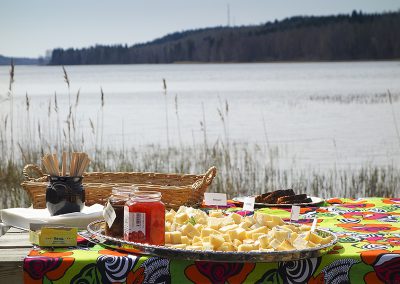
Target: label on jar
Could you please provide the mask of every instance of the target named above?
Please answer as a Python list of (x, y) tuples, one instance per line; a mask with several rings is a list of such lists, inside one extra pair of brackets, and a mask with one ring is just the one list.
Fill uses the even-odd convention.
[(107, 204), (103, 210), (103, 216), (105, 220), (107, 223), (108, 227), (111, 227), (114, 222), (115, 218), (116, 218), (116, 214), (114, 209), (110, 203), (111, 202), (107, 202)]
[(144, 241), (146, 237), (146, 215), (145, 213), (137, 212), (129, 212), (129, 211), (125, 209), (124, 220), (124, 236), (128, 238), (129, 241), (137, 242)]

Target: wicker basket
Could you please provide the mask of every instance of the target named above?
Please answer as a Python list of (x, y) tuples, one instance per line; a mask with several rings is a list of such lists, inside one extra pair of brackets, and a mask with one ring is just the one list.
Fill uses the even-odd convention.
[[(206, 173), (201, 175), (183, 174), (139, 172), (92, 172), (84, 173), (83, 183), (85, 190), (86, 205), (89, 206), (96, 203), (104, 204), (110, 195), (113, 187), (118, 186), (136, 185), (141, 190), (150, 190), (162, 192), (162, 200), (167, 208), (177, 209), (182, 205), (197, 207), (202, 203), (204, 194), (214, 178), (216, 174), (216, 167), (211, 167)], [(29, 164), (24, 167), (23, 173), (26, 179), (21, 185), (28, 194), (32, 202), (34, 208), (46, 208), (46, 198), (45, 198), (48, 178), (37, 165)]]

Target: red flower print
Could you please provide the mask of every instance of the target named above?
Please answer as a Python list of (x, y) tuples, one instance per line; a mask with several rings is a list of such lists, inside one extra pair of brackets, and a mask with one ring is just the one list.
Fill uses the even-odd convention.
[(391, 226), (393, 225), (389, 224), (363, 224), (361, 225), (359, 224), (345, 223), (343, 224), (337, 224), (338, 227), (341, 227), (347, 230), (352, 231), (358, 232), (375, 233), (382, 231), (395, 231), (399, 229)]
[(374, 268), (374, 272), (370, 272), (364, 277), (365, 283), (400, 283), (400, 274), (397, 272), (400, 271), (400, 251), (375, 250), (376, 251), (365, 251), (361, 253), (361, 257), (363, 261)]
[(32, 279), (37, 280), (42, 279), (45, 274), (50, 271), (55, 269), (60, 265), (62, 261), (60, 258), (40, 257), (28, 257), (24, 259), (24, 265), (23, 263), (24, 272), (28, 274), (27, 277), (29, 275)]
[(189, 279), (195, 283), (242, 283), (247, 277), (250, 272), (254, 269), (255, 265), (254, 263), (229, 263), (209, 262), (205, 262), (199, 261), (192, 265), (186, 268), (185, 273), (188, 279)]

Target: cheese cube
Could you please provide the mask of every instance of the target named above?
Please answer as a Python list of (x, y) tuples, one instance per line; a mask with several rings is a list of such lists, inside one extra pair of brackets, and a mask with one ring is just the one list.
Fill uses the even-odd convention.
[(254, 218), (250, 216), (246, 216), (245, 218), (244, 216), (244, 222), (246, 222), (250, 224), (249, 226), (250, 226), (256, 223)]
[(231, 242), (231, 240), (229, 234), (226, 233), (221, 235), (224, 239), (226, 242)]
[(228, 217), (221, 218), (223, 219), (220, 225), (222, 227), (230, 225), (235, 224), (235, 222), (232, 218), (228, 216)]
[(295, 232), (292, 232), (290, 235), (290, 240), (292, 244), (296, 239), (297, 239), (299, 235)]
[(175, 222), (179, 224), (183, 224), (187, 222), (189, 219), (189, 217), (187, 213), (185, 212), (181, 212), (183, 213), (177, 213), (174, 218)]
[(286, 240), (282, 242), (276, 249), (278, 251), (292, 250), (295, 249), (288, 240)]
[(241, 228), (237, 228), (236, 230), (237, 234), (239, 240), (244, 241), (242, 240), (246, 238), (246, 232), (245, 230)]
[(181, 242), (182, 233), (179, 231), (172, 231), (174, 232), (170, 232), (170, 243), (175, 244), (180, 244)]
[(245, 252), (252, 251), (253, 249), (253, 245), (251, 244), (242, 244), (238, 246), (238, 251), (241, 252)]
[(165, 241), (166, 245), (167, 243), (171, 243), (171, 232), (165, 232)]
[(248, 222), (243, 221), (243, 223), (242, 221), (239, 225), (239, 227), (244, 229), (247, 230), (252, 224)]
[(244, 239), (242, 243), (245, 244), (254, 244), (255, 241), (252, 239)]
[(210, 237), (208, 236), (203, 238), (202, 239), (202, 243), (209, 243), (210, 241)]
[(284, 223), (284, 222), (279, 216), (271, 215), (270, 214), (271, 218), (271, 221), (266, 221), (268, 227), (271, 228), (275, 227), (276, 226), (283, 225)]
[(187, 236), (181, 236), (181, 243), (186, 245), (190, 245), (191, 243), (191, 242)]
[(213, 229), (218, 230), (221, 226), (221, 225), (224, 220), (224, 218), (210, 217), (208, 219), (208, 227), (212, 228)]
[(310, 231), (311, 227), (307, 225), (302, 224), (299, 228), (300, 231)]
[(252, 238), (252, 235), (258, 233), (266, 234), (268, 232), (268, 228), (265, 226), (261, 226), (263, 227), (260, 227), (256, 229), (250, 230), (252, 231), (247, 231), (246, 234), (246, 238)]
[(194, 226), (195, 229), (200, 232), (200, 235), (202, 230), (203, 230), (204, 226), (205, 225), (201, 224), (196, 223)]
[(273, 234), (273, 237), (279, 241), (282, 242), (285, 240), (289, 239), (290, 237), (290, 233), (288, 231), (280, 230), (275, 230)]
[(312, 248), (318, 246), (316, 244), (310, 241), (309, 240), (307, 244), (309, 248), (310, 246)]
[(173, 222), (173, 219), (176, 213), (172, 208), (170, 211), (165, 214), (165, 221)]
[(272, 219), (270, 215), (262, 213), (256, 212), (254, 215), (254, 216), (256, 223), (262, 226), (266, 226), (267, 225), (267, 221), (271, 221)]
[(203, 238), (209, 236), (211, 234), (221, 234), (220, 232), (211, 228), (205, 227), (207, 228), (204, 228), (201, 232), (201, 238)]
[(227, 233), (227, 232), (235, 229), (239, 227), (238, 226), (237, 224), (230, 224), (232, 225), (227, 225), (223, 227), (219, 228), (219, 231), (223, 233)]
[(263, 235), (258, 237), (258, 242), (259, 240), (260, 246), (261, 248), (266, 249), (269, 247), (269, 240), (268, 235), (264, 235), (266, 234)]
[(279, 247), (281, 243), (281, 242), (276, 239), (272, 239), (269, 244), (269, 247), (275, 249)]
[(268, 236), (266, 234), (262, 233), (253, 233), (251, 238), (255, 241), (258, 240), (260, 236)]
[(171, 230), (171, 226), (172, 226), (171, 222), (167, 221), (165, 223), (165, 230), (166, 232), (170, 232)]
[(237, 247), (243, 243), (238, 239), (234, 239), (232, 243), (235, 247)]
[(242, 220), (242, 216), (236, 213), (232, 213), (228, 216), (230, 217), (234, 220), (235, 224), (240, 224)]
[(321, 237), (315, 233), (310, 231), (308, 234), (308, 240), (316, 244), (320, 244), (322, 241), (322, 237)]
[(212, 250), (214, 249), (213, 245), (209, 242), (204, 242), (202, 246), (202, 249), (205, 250)]
[(308, 241), (307, 241), (300, 236), (298, 236), (292, 243), (293, 246), (297, 249), (298, 249), (298, 250), (307, 248), (307, 245)]
[(187, 236), (191, 238), (193, 238), (195, 236), (200, 236), (200, 232), (190, 223), (186, 223), (188, 224), (183, 225), (181, 230), (182, 234), (182, 235)]
[(285, 230), (287, 230), (291, 232), (298, 232), (298, 228), (295, 226), (291, 224), (286, 224), (282, 226), (280, 226), (280, 227)]
[(216, 250), (221, 251), (234, 251), (234, 247), (231, 243), (227, 242), (224, 242), (221, 246), (216, 249)]
[(222, 210), (210, 210), (209, 212), (209, 216), (211, 217), (215, 217), (219, 218), (224, 216)]
[(216, 248), (221, 246), (225, 241), (226, 240), (222, 237), (224, 236), (212, 234), (208, 237), (210, 237), (210, 242), (214, 249), (216, 249)]
[(192, 244), (199, 243), (203, 242), (202, 241), (202, 239), (198, 236), (194, 236), (192, 240)]

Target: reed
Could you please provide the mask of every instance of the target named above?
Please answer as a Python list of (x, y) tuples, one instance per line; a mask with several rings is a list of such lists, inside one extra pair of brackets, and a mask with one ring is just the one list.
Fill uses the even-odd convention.
[(397, 138), (400, 146), (400, 135), (399, 128), (397, 122), (396, 113), (393, 106), (393, 100), (391, 92), (388, 89), (387, 93), (389, 100), (390, 105), (393, 119), (393, 124), (395, 128)]
[(14, 139), (14, 100), (13, 87), (14, 81), (15, 67), (13, 59), (11, 59), (10, 68), (9, 74), (10, 74), (9, 78), (10, 78), (9, 82), (9, 86), (8, 93), (7, 93), (10, 105), (10, 110), (9, 114), (10, 120), (10, 148), (11, 146), (10, 159), (14, 161), (14, 144), (15, 146)]
[(166, 80), (167, 79), (163, 78), (163, 90), (164, 94), (165, 110), (165, 115), (166, 129), (166, 133), (167, 151), (168, 155), (166, 160), (167, 166), (167, 171), (169, 171), (169, 156), (170, 142), (169, 131), (169, 127), (168, 108), (168, 104), (167, 87)]

